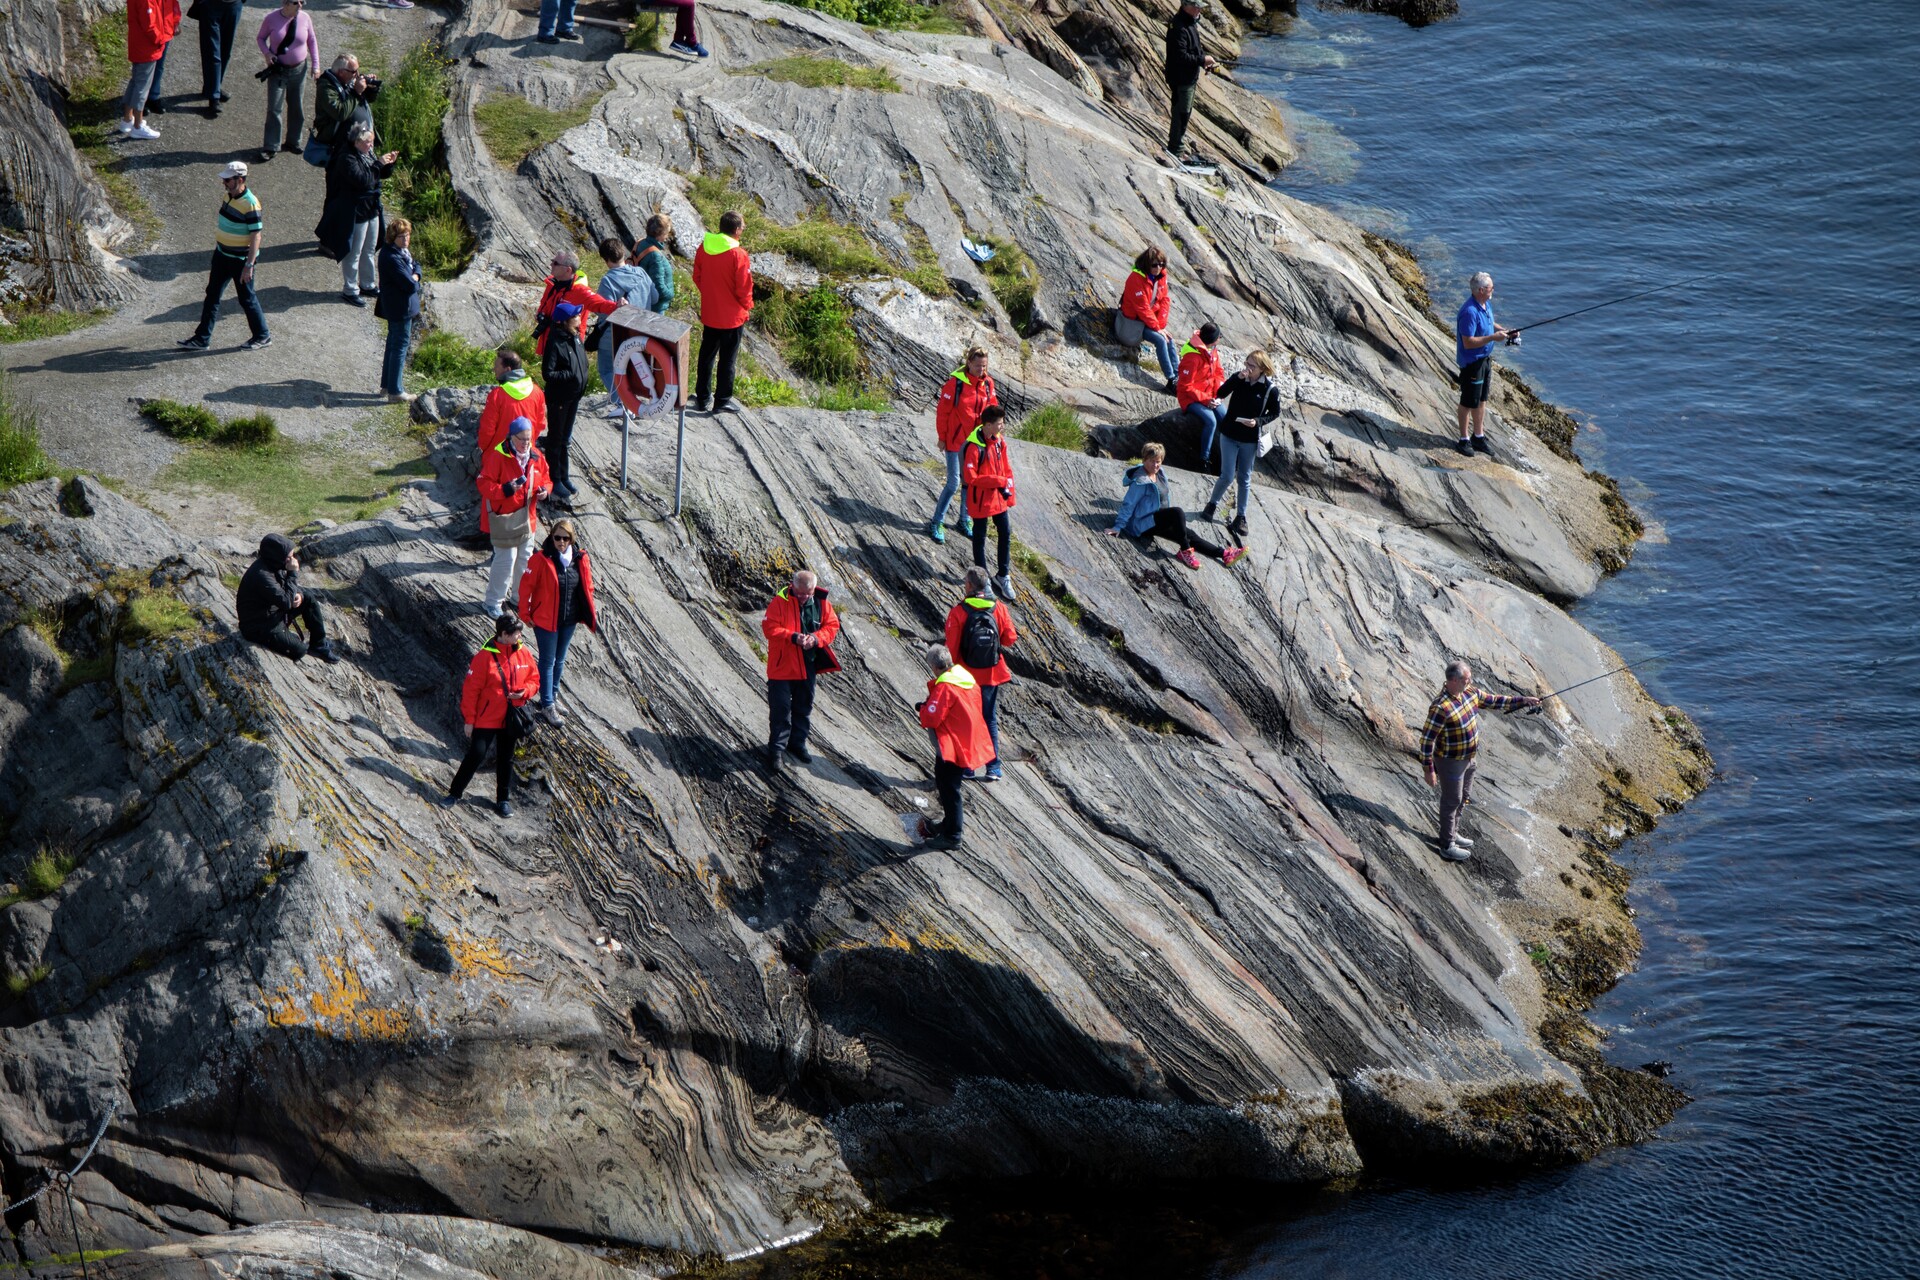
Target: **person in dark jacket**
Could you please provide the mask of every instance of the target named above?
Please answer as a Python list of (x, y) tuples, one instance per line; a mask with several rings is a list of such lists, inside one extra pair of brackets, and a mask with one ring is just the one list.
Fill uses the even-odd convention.
[(378, 78), (363, 72), (355, 55), (344, 53), (335, 58), (330, 69), (315, 81), (315, 110), (310, 142), (318, 148), (307, 157), (311, 163), (324, 166), (330, 162), (333, 152), (347, 145), (349, 128), (356, 123), (372, 126), (371, 103), (378, 93), (380, 82)]
[(222, 104), (231, 98), (224, 90), (224, 75), (231, 65), (234, 40), (242, 18), (243, 0), (203, 0), (198, 9), (199, 35), (198, 39), (203, 83), (203, 93), (207, 100), (206, 115), (210, 118), (218, 118)]
[(842, 669), (830, 646), (839, 633), (839, 620), (815, 574), (802, 569), (794, 574), (789, 589), (782, 589), (768, 605), (761, 627), (767, 644), (767, 677), (770, 725), (767, 764), (775, 773), (781, 769), (783, 752), (807, 764), (812, 758), (806, 747), (817, 676)]
[(563, 300), (554, 304), (541, 363), (547, 413), (547, 429), (544, 446), (555, 494), (564, 501), (578, 493), (570, 478), (570, 441), (579, 405), (588, 385), (588, 359), (577, 327), (581, 307)]
[(1279, 391), (1273, 381), (1273, 363), (1265, 353), (1255, 350), (1246, 357), (1242, 370), (1229, 377), (1217, 393), (1226, 406), (1219, 430), (1222, 458), (1220, 472), (1200, 519), (1212, 521), (1229, 485), (1237, 480), (1236, 514), (1228, 529), (1239, 539), (1246, 538), (1246, 515), (1250, 494), (1252, 469), (1258, 455), (1260, 430), (1279, 416), (1281, 403)]
[(1202, 73), (1215, 65), (1214, 59), (1203, 51), (1198, 25), (1203, 9), (1202, 0), (1184, 0), (1167, 30), (1164, 68), (1172, 99), (1172, 109), (1168, 148), (1176, 163), (1181, 161), (1185, 135), (1191, 116), (1197, 85)]
[(1126, 493), (1106, 536), (1141, 538), (1158, 536), (1181, 546), (1175, 558), (1192, 570), (1200, 567), (1198, 556), (1203, 554), (1230, 566), (1245, 554), (1245, 547), (1221, 547), (1190, 532), (1184, 510), (1171, 503), (1170, 487), (1164, 465), (1165, 447), (1154, 441), (1143, 446), (1141, 463), (1129, 468), (1125, 474)]
[[(240, 631), (244, 639), (296, 661), (311, 655), (331, 664), (339, 661), (327, 639), (318, 601), (300, 591), (297, 579), (298, 558), (290, 539), (278, 533), (263, 537), (256, 559), (240, 580), (236, 595), (236, 610)], [(305, 638), (291, 627), (296, 620), (305, 627)]]
[(323, 216), (314, 230), (324, 252), (340, 260), (343, 301), (358, 307), (366, 306), (361, 293), (378, 291), (377, 257), (381, 211), (381, 182), (392, 173), (398, 154), (393, 150), (377, 157), (373, 154), (374, 136), (371, 126), (356, 123), (349, 130), (349, 145), (336, 150), (328, 166)]
[(388, 324), (380, 386), (390, 402), (400, 402), (406, 399), (401, 386), (413, 324), (421, 312), (422, 274), (410, 251), (411, 222), (403, 217), (390, 222), (378, 261), (379, 290), (374, 314)]
[(648, 218), (645, 238), (636, 243), (629, 260), (652, 276), (657, 294), (656, 310), (664, 315), (675, 300), (675, 272), (670, 247), (673, 236), (673, 226), (670, 216), (657, 212)]
[(578, 545), (572, 520), (556, 520), (542, 548), (532, 556), (519, 588), (519, 613), (534, 628), (540, 680), (539, 713), (550, 725), (560, 723), (557, 699), (575, 627), (583, 623), (597, 633), (598, 623), (591, 567), (586, 551)]
[(491, 745), (496, 752), (496, 808), (501, 817), (511, 816), (512, 757), (520, 737), (511, 708), (522, 706), (538, 694), (539, 678), (535, 659), (521, 644), (523, 621), (509, 608), (497, 616), (493, 640), (472, 659), (462, 687), (462, 717), (469, 743), (446, 797), (440, 802), (444, 808), (457, 804)]

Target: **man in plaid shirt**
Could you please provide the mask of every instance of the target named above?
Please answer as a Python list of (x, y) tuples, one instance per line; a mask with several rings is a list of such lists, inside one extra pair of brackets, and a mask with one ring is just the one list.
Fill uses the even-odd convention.
[(1457, 660), (1447, 665), (1445, 689), (1432, 701), (1423, 728), (1420, 748), (1426, 783), (1440, 786), (1440, 845), (1442, 858), (1456, 862), (1469, 859), (1473, 842), (1457, 832), (1458, 819), (1470, 794), (1477, 750), (1477, 709), (1483, 707), (1503, 710), (1541, 705), (1537, 697), (1488, 694), (1473, 687), (1470, 666)]

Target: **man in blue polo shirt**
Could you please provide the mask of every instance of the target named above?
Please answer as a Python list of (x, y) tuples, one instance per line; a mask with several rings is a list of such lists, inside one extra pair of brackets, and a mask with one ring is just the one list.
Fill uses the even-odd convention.
[(1470, 280), (1471, 296), (1458, 311), (1456, 322), (1457, 345), (1456, 355), (1459, 368), (1460, 398), (1457, 412), (1459, 437), (1455, 447), (1460, 454), (1471, 457), (1475, 451), (1491, 455), (1492, 450), (1485, 434), (1486, 403), (1491, 391), (1493, 363), (1493, 344), (1508, 337), (1510, 331), (1494, 322), (1490, 302), (1495, 285), (1489, 273), (1479, 271)]

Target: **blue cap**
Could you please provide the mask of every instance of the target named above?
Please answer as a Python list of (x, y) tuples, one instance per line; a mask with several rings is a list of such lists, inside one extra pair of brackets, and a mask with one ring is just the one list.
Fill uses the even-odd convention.
[(556, 303), (551, 312), (552, 318), (556, 321), (563, 322), (575, 319), (581, 314), (582, 308), (574, 304), (565, 301), (561, 301)]
[(534, 429), (531, 420), (524, 416), (514, 418), (509, 425), (508, 432), (509, 436), (522, 433), (529, 433)]

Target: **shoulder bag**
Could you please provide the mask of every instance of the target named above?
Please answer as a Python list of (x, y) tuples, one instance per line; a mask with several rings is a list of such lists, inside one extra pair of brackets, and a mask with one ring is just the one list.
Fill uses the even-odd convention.
[(535, 734), (538, 722), (533, 713), (524, 703), (513, 703), (511, 686), (506, 675), (501, 657), (496, 650), (494, 661), (503, 686), (503, 694), (507, 703), (506, 718), (512, 725), (517, 736), (530, 739)]

